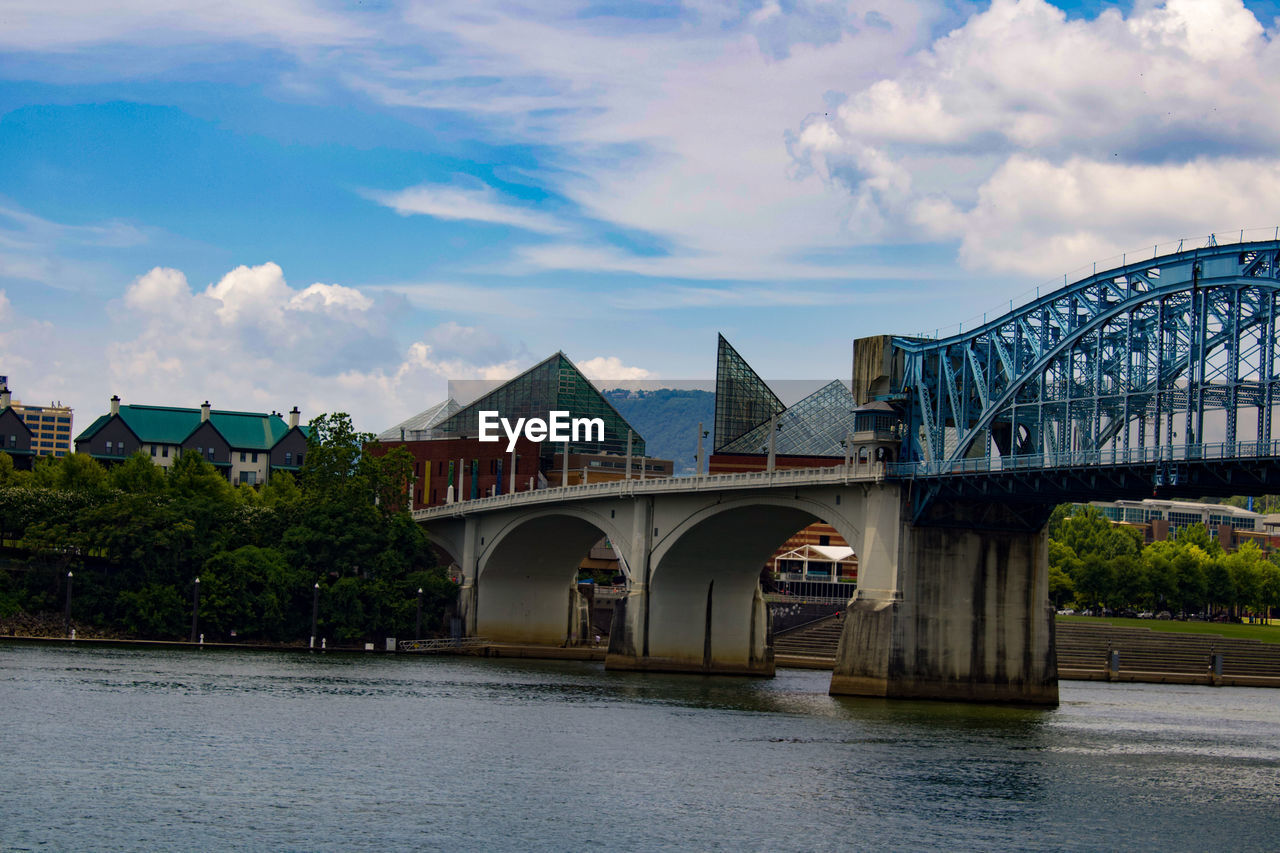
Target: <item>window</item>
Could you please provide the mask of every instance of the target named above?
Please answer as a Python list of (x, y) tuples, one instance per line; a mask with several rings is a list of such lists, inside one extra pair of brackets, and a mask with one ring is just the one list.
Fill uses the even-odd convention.
[(304, 460), (304, 455), (306, 454), (300, 452), (297, 456), (297, 465), (302, 467)]
[(71, 421), (70, 417), (57, 417), (57, 423), (63, 424), (67, 424), (69, 425)]
[(169, 446), (166, 445), (162, 447), (162, 458), (169, 458)]
[(256, 472), (252, 471), (241, 471), (239, 477), (239, 482), (243, 484), (254, 485), (256, 481)]
[(215, 450), (212, 446), (207, 451), (209, 461), (216, 461), (216, 457)]
[(254, 451), (251, 455), (251, 462), (256, 464), (258, 461), (258, 453)]
[[(113, 448), (113, 443), (111, 440), (107, 440), (105, 444), (106, 453), (111, 455)], [(13, 442), (14, 437), (11, 436), (11, 445)]]
[(240, 454), (240, 462), (246, 462), (246, 453), (242, 451)]
[(830, 546), (830, 535), (819, 535), (819, 546)]
[(157, 454), (157, 448), (153, 443), (150, 447), (150, 455), (154, 458)]
[(291, 451), (286, 451), (284, 455), (284, 463), (287, 467), (292, 465), (292, 455), (293, 455)]

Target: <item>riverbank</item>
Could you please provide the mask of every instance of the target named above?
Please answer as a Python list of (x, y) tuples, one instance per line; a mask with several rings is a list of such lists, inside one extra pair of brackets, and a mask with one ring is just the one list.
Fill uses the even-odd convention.
[[(1100, 619), (1089, 617), (1057, 617), (1056, 636), (1059, 680), (1105, 681), (1280, 688), (1280, 643), (1271, 638), (1280, 636), (1280, 628), (1272, 626)], [(779, 667), (831, 669), (834, 665), (841, 627), (838, 618), (820, 621), (775, 638), (775, 661)], [(1229, 629), (1221, 633), (1211, 633), (1214, 628)]]

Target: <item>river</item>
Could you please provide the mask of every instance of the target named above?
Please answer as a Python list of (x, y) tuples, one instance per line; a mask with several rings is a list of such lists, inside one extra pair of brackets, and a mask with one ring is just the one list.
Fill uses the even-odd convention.
[(1280, 850), (1280, 690), (1063, 682), (1058, 710), (1038, 710), (828, 697), (826, 672), (783, 670), (772, 680), (604, 672), (599, 663), (404, 656), (98, 648), (0, 643), (0, 850), (629, 850), (1071, 849)]

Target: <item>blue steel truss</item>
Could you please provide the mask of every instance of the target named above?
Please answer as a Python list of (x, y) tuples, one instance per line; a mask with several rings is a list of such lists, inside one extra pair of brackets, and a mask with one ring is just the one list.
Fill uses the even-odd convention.
[(906, 415), (903, 460), (933, 463), (924, 467), (963, 469), (976, 460), (986, 460), (984, 467), (1007, 467), (1021, 457), (1049, 458), (1072, 451), (1119, 452), (1187, 448), (1212, 442), (1233, 446), (1242, 441), (1271, 442), (1273, 408), (1279, 403), (1276, 334), (1277, 298), (1280, 291), (1280, 240), (1193, 249), (1125, 265), (1073, 283), (968, 332), (941, 340), (895, 337), (895, 399)]

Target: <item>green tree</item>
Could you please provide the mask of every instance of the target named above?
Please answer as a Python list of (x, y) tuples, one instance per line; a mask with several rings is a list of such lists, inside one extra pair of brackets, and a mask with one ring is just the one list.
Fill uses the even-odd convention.
[(1115, 584), (1109, 602), (1113, 610), (1125, 607), (1140, 606), (1150, 598), (1150, 584), (1146, 566), (1137, 554), (1124, 554), (1115, 558), (1112, 562)]
[(1205, 525), (1201, 523), (1180, 527), (1175, 534), (1176, 541), (1198, 547), (1211, 557), (1222, 555), (1222, 548), (1216, 539), (1211, 537)]
[(136, 495), (156, 495), (164, 493), (167, 487), (164, 471), (154, 463), (150, 457), (139, 451), (131, 455), (123, 462), (115, 466), (108, 474), (108, 480), (111, 486), (121, 492)]
[(211, 632), (223, 638), (229, 638), (234, 631), (238, 638), (286, 639), (292, 621), (295, 627), (298, 620), (289, 618), (290, 605), (297, 602), (308, 578), (298, 571), (290, 571), (283, 556), (275, 549), (246, 546), (216, 554), (207, 560), (201, 574), (201, 618)]
[(127, 589), (119, 593), (120, 625), (130, 636), (157, 639), (174, 639), (182, 637), (192, 603), (183, 597), (173, 585), (161, 583), (148, 583), (137, 590)]
[(1049, 597), (1055, 608), (1061, 608), (1074, 599), (1076, 595), (1075, 586), (1069, 575), (1061, 569), (1050, 565), (1048, 572)]

